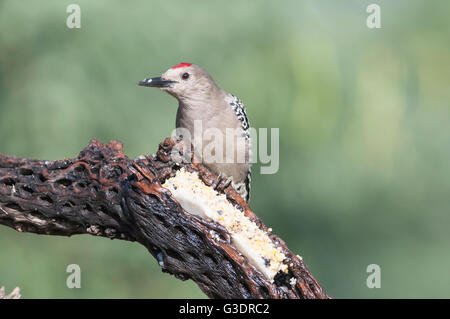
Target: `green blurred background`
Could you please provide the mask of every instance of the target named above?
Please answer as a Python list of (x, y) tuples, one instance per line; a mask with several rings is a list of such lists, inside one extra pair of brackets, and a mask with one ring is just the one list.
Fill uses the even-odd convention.
[[(288, 1), (76, 1), (81, 7), (81, 29), (67, 29), (66, 24), (68, 1), (0, 1), (0, 153), (51, 160), (75, 156), (93, 138), (121, 140), (129, 157), (155, 152), (158, 143), (172, 132), (177, 101), (162, 92), (136, 86), (137, 81), (149, 76), (157, 76), (178, 62), (194, 62), (204, 67), (222, 88), (239, 96), (245, 102), (252, 127), (280, 127), (280, 169), (276, 175), (262, 175), (254, 168), (251, 206), (264, 222), (286, 241), (290, 249), (302, 256), (314, 275), (330, 295), (339, 298), (450, 297), (450, 195), (450, 1), (393, 1), (330, 0)], [(69, 238), (23, 234), (0, 225), (0, 285), (5, 285), (9, 291), (20, 285), (24, 298), (204, 298), (203, 294), (192, 281), (182, 282), (160, 271), (156, 261), (138, 244), (84, 236)], [(72, 263), (80, 264), (82, 272), (82, 289), (67, 289), (65, 268)], [(382, 29), (367, 29), (366, 6), (374, 2), (381, 6)], [(366, 266), (373, 263), (381, 266), (381, 289), (369, 289), (366, 285)]]

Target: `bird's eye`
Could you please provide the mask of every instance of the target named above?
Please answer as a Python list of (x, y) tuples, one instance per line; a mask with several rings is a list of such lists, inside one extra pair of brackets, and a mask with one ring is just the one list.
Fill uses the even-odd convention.
[(187, 79), (188, 79), (190, 75), (188, 74), (190, 73), (183, 73), (182, 75), (182, 79), (186, 80)]

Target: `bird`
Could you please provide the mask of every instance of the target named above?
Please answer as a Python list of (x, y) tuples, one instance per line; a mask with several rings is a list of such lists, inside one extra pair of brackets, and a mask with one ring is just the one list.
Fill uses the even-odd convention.
[[(243, 102), (236, 96), (221, 89), (207, 72), (196, 64), (182, 62), (170, 68), (160, 76), (147, 78), (138, 82), (139, 86), (159, 88), (177, 99), (178, 103), (175, 125), (176, 134), (188, 140), (192, 146), (195, 158), (218, 176), (218, 181), (228, 186), (230, 183), (246, 202), (250, 201), (251, 179), (251, 139), (249, 122)], [(236, 134), (230, 136), (230, 131)]]

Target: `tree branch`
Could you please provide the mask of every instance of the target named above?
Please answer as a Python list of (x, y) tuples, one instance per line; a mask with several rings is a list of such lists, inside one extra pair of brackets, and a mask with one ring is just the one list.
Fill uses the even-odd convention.
[[(220, 190), (226, 194), (228, 200), (241, 210), (264, 231), (269, 235), (273, 242), (282, 248), (289, 270), (286, 276), (279, 276), (271, 283), (233, 245), (226, 229), (218, 224), (185, 212), (172, 196), (169, 190), (161, 186), (166, 179), (174, 175), (180, 167), (197, 172), (205, 184), (212, 185), (217, 177), (199, 163), (179, 163), (171, 156), (180, 144), (172, 139), (166, 139), (160, 146), (156, 155), (139, 157), (134, 161), (125, 156), (120, 142), (113, 141), (106, 145), (95, 139), (74, 159), (47, 161), (11, 157), (0, 154), (0, 223), (21, 232), (30, 232), (39, 234), (71, 236), (77, 234), (87, 234), (131, 241), (136, 241), (145, 246), (158, 261), (163, 271), (174, 275), (181, 280), (193, 279), (209, 298), (328, 298), (319, 283), (315, 280), (302, 260), (291, 252), (280, 238), (272, 234), (238, 194), (230, 186)], [(220, 235), (213, 238), (212, 233)]]

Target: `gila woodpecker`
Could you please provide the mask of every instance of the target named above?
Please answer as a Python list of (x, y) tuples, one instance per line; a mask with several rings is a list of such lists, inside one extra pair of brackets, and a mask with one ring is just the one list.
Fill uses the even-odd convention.
[(248, 202), (250, 195), (251, 167), (251, 143), (248, 120), (244, 106), (240, 99), (218, 87), (209, 74), (197, 65), (189, 63), (181, 63), (172, 67), (159, 77), (147, 78), (139, 82), (139, 86), (154, 87), (162, 89), (177, 99), (179, 103), (176, 118), (176, 135), (189, 135), (188, 141), (192, 144), (195, 158), (224, 180), (231, 182), (234, 189)]

